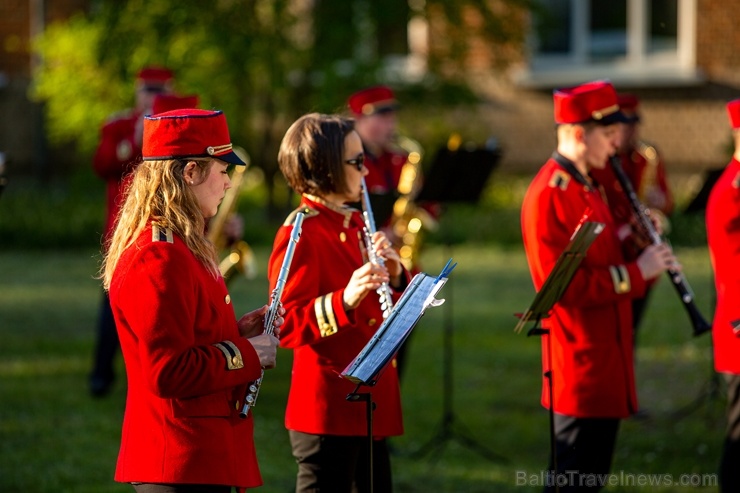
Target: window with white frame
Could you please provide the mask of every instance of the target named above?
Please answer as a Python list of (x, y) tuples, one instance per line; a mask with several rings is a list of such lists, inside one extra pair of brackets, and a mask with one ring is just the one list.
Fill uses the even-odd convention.
[(562, 85), (600, 78), (633, 85), (690, 84), (700, 81), (695, 61), (697, 0), (539, 0), (539, 7), (533, 10), (530, 38), (531, 52), (528, 66), (517, 78), (521, 84), (535, 86)]

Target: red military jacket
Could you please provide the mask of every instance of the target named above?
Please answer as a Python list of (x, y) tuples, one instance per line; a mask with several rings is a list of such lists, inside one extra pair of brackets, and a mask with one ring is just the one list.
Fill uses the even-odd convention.
[[(300, 210), (309, 209), (302, 227), (302, 235), (295, 249), (288, 278), (283, 291), (282, 302), (286, 312), (280, 334), (281, 346), (294, 350), (292, 374), (285, 419), (287, 429), (313, 434), (362, 436), (367, 434), (366, 408), (360, 403), (347, 401), (346, 396), (355, 390), (356, 385), (339, 376), (370, 339), (383, 321), (378, 295), (369, 293), (355, 310), (345, 311), (342, 304), (344, 289), (353, 272), (366, 262), (362, 232), (364, 224), (358, 210), (350, 208), (337, 208), (316, 197), (303, 195)], [(373, 432), (376, 437), (396, 436), (403, 433), (399, 382), (394, 360), (381, 374), (376, 385), (361, 390), (371, 392), (376, 406), (373, 416)], [(267, 271), (271, 288), (275, 287), (292, 229), (292, 215), (277, 232)], [(401, 293), (395, 293), (396, 300)]]
[[(523, 201), (521, 218), (524, 246), (535, 289), (541, 288), (586, 211), (590, 211), (589, 220), (604, 223), (605, 228), (591, 246), (562, 297), (542, 324), (551, 333), (542, 337), (542, 359), (544, 372), (552, 371), (553, 379), (554, 411), (568, 416), (616, 418), (627, 417), (637, 409), (633, 367), (631, 298), (644, 295), (645, 283), (636, 264), (625, 262), (610, 211), (601, 196), (574, 167), (573, 163), (556, 154), (541, 169), (530, 184)], [(542, 403), (547, 409), (550, 405), (549, 380), (543, 378)], [(566, 168), (556, 161), (556, 157), (570, 166)], [(551, 355), (548, 346), (548, 337), (552, 342)]]
[(116, 218), (123, 200), (122, 194), (124, 178), (133, 168), (142, 151), (134, 140), (135, 128), (139, 115), (132, 111), (127, 111), (108, 120), (101, 129), (100, 136), (100, 142), (93, 158), (93, 167), (96, 174), (106, 182), (106, 219), (104, 233), (104, 239), (108, 239), (115, 227)]
[(404, 152), (397, 151), (384, 150), (378, 157), (369, 152), (365, 152), (366, 157), (365, 164), (369, 171), (368, 175), (364, 178), (368, 188), (368, 192), (374, 194), (380, 194), (395, 193), (397, 188), (403, 166), (406, 162), (407, 156)]
[(239, 413), (248, 383), (260, 377), (261, 367), (257, 354), (247, 339), (240, 336), (233, 307), (222, 276), (214, 277), (171, 230), (150, 225), (122, 255), (115, 270), (110, 287), (110, 298), (126, 368), (128, 386), (120, 449), (115, 476), (121, 482), (217, 484), (254, 488), (262, 483), (254, 450), (252, 417), (240, 418)]
[(714, 273), (716, 292), (716, 306), (713, 323), (714, 364), (716, 371), (736, 374), (740, 374), (740, 335), (733, 332), (731, 323), (740, 319), (740, 162), (733, 158), (713, 187), (708, 200), (706, 212), (707, 237), (711, 261)]
[(377, 157), (365, 149), (365, 165), (369, 171), (365, 177), (365, 181), (373, 208), (375, 222), (379, 228), (384, 228), (390, 225), (393, 204), (398, 197), (398, 185), (403, 167), (407, 160), (407, 153), (394, 149), (386, 149)]

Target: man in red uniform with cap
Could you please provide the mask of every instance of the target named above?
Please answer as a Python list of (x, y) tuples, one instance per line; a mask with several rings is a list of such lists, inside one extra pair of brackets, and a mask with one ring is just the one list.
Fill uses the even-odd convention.
[[(649, 208), (653, 217), (664, 231), (668, 230), (668, 217), (673, 211), (674, 203), (668, 182), (664, 163), (656, 148), (640, 139), (639, 128), (641, 117), (638, 111), (639, 99), (633, 94), (622, 93), (617, 96), (620, 110), (625, 117), (619, 131), (618, 155), (623, 168), (642, 204)], [(591, 176), (602, 186), (621, 236), (631, 235), (630, 224), (634, 223), (632, 207), (626, 193), (622, 188), (611, 167), (608, 163), (605, 169), (591, 169)], [(635, 335), (642, 318), (652, 284), (647, 288), (645, 296), (633, 299), (633, 322)]]
[(365, 150), (365, 166), (370, 170), (365, 179), (369, 194), (378, 200), (373, 200), (376, 224), (385, 226), (390, 217), (391, 207), (397, 196), (397, 189), (402, 169), (409, 155), (395, 144), (397, 136), (397, 115), (398, 103), (392, 90), (386, 86), (373, 86), (361, 90), (351, 95), (348, 100), (348, 106), (355, 121), (355, 129), (360, 136)]
[[(106, 121), (101, 129), (100, 141), (93, 159), (93, 168), (96, 174), (106, 182), (106, 216), (102, 242), (105, 247), (113, 231), (120, 206), (124, 178), (134, 167), (141, 154), (144, 115), (151, 114), (156, 95), (171, 93), (173, 74), (169, 69), (153, 66), (139, 70), (135, 83), (135, 107), (113, 115)], [(96, 334), (96, 340), (93, 366), (89, 382), (91, 394), (96, 397), (107, 395), (115, 378), (114, 361), (119, 345), (107, 294), (104, 294), (101, 304)]]
[(707, 238), (716, 287), (716, 307), (712, 326), (715, 370), (723, 375), (727, 383), (728, 406), (727, 415), (727, 428), (720, 468), (720, 487), (722, 492), (740, 492), (740, 475), (737, 468), (740, 463), (740, 248), (740, 154), (740, 99), (729, 102), (727, 106), (735, 147), (733, 157), (712, 189), (707, 203), (706, 216)]
[(617, 147), (617, 123), (623, 119), (613, 86), (609, 82), (597, 81), (554, 92), (554, 114), (557, 125), (558, 149), (539, 171), (529, 186), (523, 202), (521, 215), (524, 246), (535, 288), (539, 291), (583, 217), (604, 224), (604, 228), (585, 255), (569, 286), (542, 325), (547, 331), (542, 340), (543, 383), (542, 404), (553, 411), (555, 457), (551, 457), (550, 472), (546, 491), (553, 491), (556, 483), (560, 492), (575, 491), (592, 484), (597, 475), (609, 473), (620, 419), (627, 417), (637, 409), (633, 367), (631, 299), (643, 295), (647, 281), (656, 277), (676, 261), (667, 245), (651, 245), (633, 262), (625, 259), (609, 208), (589, 176), (591, 168), (603, 168)]

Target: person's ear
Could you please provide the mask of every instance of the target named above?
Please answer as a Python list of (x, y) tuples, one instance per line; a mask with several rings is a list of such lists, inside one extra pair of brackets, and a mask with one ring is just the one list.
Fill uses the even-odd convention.
[(197, 181), (198, 177), (198, 167), (196, 161), (188, 161), (183, 170), (183, 175), (184, 179), (187, 184), (192, 185)]
[(586, 130), (584, 126), (582, 125), (574, 125), (573, 130), (573, 135), (574, 139), (580, 143), (584, 142), (585, 140)]

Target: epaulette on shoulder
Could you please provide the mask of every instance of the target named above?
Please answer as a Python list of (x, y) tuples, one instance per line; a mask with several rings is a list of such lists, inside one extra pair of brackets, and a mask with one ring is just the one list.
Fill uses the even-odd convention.
[(173, 233), (172, 229), (153, 224), (152, 227), (152, 242), (161, 242), (174, 243)]
[(639, 141), (636, 146), (636, 151), (648, 160), (653, 160), (657, 158), (657, 151), (655, 147), (651, 144), (644, 141)]
[(315, 209), (305, 206), (300, 206), (294, 210), (288, 215), (283, 224), (285, 226), (289, 226), (293, 224), (297, 213), (301, 212), (305, 214), (304, 220), (319, 215), (319, 211)]
[(562, 190), (566, 190), (571, 179), (571, 176), (565, 171), (560, 169), (556, 169), (551, 176), (548, 185), (552, 188), (559, 188)]

